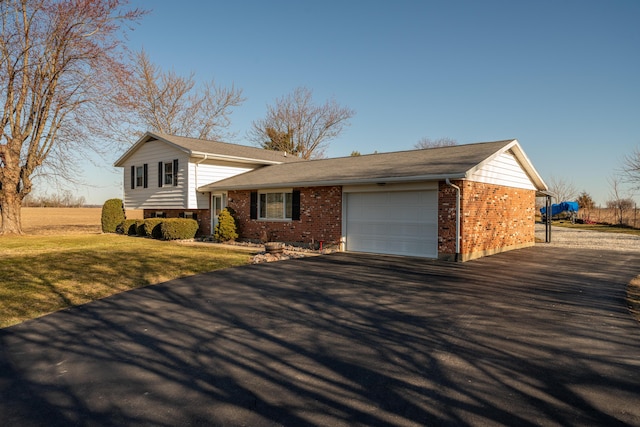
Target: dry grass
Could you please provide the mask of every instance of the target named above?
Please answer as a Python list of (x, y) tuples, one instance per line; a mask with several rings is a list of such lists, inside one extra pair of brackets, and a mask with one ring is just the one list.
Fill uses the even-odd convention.
[(181, 277), (249, 263), (251, 254), (245, 251), (219, 247), (215, 245), (197, 245), (191, 246), (170, 242), (111, 234), (102, 234), (100, 230), (101, 208), (25, 208), (23, 212), (24, 228), (28, 236), (0, 236), (0, 327), (5, 327), (75, 305), (82, 304), (124, 291)]
[[(27, 234), (35, 235), (72, 234), (101, 233), (101, 208), (51, 208), (25, 207), (21, 209), (23, 231)], [(126, 213), (127, 218), (134, 219), (142, 219), (142, 210), (128, 210)]]

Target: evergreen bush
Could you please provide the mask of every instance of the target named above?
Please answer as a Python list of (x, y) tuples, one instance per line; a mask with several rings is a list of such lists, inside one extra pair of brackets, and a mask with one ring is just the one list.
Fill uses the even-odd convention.
[(176, 218), (164, 218), (160, 224), (161, 239), (166, 240), (177, 240), (190, 239), (194, 238), (199, 226), (197, 221), (192, 219)]
[(160, 224), (166, 219), (164, 218), (149, 218), (140, 223), (137, 227), (137, 235), (144, 237), (152, 237), (157, 239), (161, 238)]
[(232, 208), (226, 208), (222, 210), (218, 217), (218, 223), (215, 228), (214, 237), (217, 241), (222, 242), (232, 241), (238, 238), (237, 227), (236, 219), (234, 218)]
[(120, 234), (130, 235), (137, 235), (138, 226), (144, 221), (136, 219), (126, 219), (120, 224), (116, 227), (116, 232)]
[(101, 219), (102, 233), (115, 233), (118, 226), (120, 224), (126, 219), (123, 202), (121, 199), (109, 199), (104, 204), (102, 208)]

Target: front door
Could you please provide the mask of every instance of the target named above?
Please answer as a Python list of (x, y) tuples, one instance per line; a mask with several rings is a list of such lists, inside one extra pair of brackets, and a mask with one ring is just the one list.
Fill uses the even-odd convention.
[(218, 224), (218, 217), (220, 213), (225, 206), (225, 199), (224, 195), (220, 194), (213, 194), (212, 197), (212, 220), (213, 224), (212, 235), (216, 228)]

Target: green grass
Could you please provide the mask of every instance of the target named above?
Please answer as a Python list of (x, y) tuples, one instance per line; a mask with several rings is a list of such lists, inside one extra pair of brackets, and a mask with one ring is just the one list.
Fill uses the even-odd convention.
[(567, 220), (562, 220), (558, 221), (553, 221), (552, 224), (554, 226), (558, 226), (583, 230), (603, 232), (614, 233), (620, 233), (640, 236), (640, 229), (636, 229), (627, 227), (622, 227), (613, 225), (591, 224), (573, 224)]
[(225, 249), (211, 245), (189, 246), (177, 243), (107, 234), (78, 234), (71, 235), (8, 237), (0, 237), (0, 328), (15, 324), (72, 306), (78, 305), (121, 292), (177, 278), (249, 263), (251, 255), (245, 251)]

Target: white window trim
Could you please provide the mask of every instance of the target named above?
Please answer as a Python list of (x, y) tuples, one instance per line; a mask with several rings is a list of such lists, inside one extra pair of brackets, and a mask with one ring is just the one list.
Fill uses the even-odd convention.
[[(163, 176), (162, 185), (163, 187), (168, 186), (173, 186), (173, 178), (174, 174), (173, 167), (173, 161), (168, 161), (170, 162), (163, 162), (163, 172), (162, 170)], [(167, 165), (169, 165), (171, 169), (171, 173), (167, 173)], [(167, 177), (170, 177), (170, 182), (167, 182)]]
[(144, 185), (144, 166), (140, 165), (142, 166), (135, 166), (135, 186), (136, 188), (143, 187)]
[[(291, 194), (291, 199), (293, 196), (293, 188), (288, 188), (284, 189), (274, 189), (262, 190), (258, 191), (258, 197), (257, 216), (259, 221), (275, 221), (288, 222), (292, 221), (293, 215), (292, 213), (291, 217), (286, 217), (287, 211), (286, 198), (286, 194)], [(283, 217), (279, 218), (269, 217), (262, 217), (261, 214), (262, 208), (261, 210), (262, 204), (261, 199), (263, 194), (275, 194), (273, 193), (283, 194)], [(290, 210), (292, 211), (292, 206), (290, 206)]]

